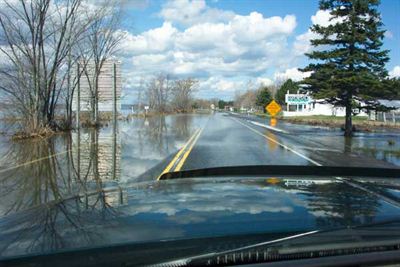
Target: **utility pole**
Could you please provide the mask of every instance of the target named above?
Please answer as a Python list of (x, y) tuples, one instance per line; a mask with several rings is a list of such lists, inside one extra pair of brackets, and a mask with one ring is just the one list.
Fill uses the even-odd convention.
[(113, 125), (112, 146), (112, 179), (116, 181), (116, 169), (117, 161), (116, 163), (117, 155), (117, 146), (116, 142), (117, 128), (117, 75), (116, 64), (114, 61), (113, 68)]
[(114, 124), (116, 122), (117, 114), (117, 73), (116, 64), (114, 61), (113, 68), (113, 120)]
[(76, 120), (76, 126), (78, 130), (80, 126), (80, 66), (78, 62), (77, 64), (77, 79), (78, 77), (77, 86), (77, 103)]

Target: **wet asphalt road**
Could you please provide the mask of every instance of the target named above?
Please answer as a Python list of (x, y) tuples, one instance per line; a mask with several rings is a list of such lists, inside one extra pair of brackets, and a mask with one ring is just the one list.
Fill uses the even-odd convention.
[(386, 167), (395, 168), (395, 165), (368, 156), (355, 153), (350, 149), (351, 145), (342, 135), (341, 131), (331, 132), (323, 128), (319, 129), (314, 127), (308, 131), (307, 126), (297, 127), (280, 121), (272, 130), (261, 126), (270, 124), (268, 120), (253, 116), (241, 115), (230, 113), (216, 113), (210, 117), (203, 127), (201, 133), (189, 142), (188, 147), (182, 154), (187, 154), (179, 162), (182, 166), (180, 170), (186, 170), (226, 166), (249, 165), (309, 165)]

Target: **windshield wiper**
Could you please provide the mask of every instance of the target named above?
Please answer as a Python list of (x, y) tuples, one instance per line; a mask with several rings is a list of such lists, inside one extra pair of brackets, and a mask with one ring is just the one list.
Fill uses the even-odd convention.
[[(341, 227), (333, 229), (323, 230), (316, 230), (267, 241), (249, 245), (229, 250), (203, 254), (154, 265), (159, 267), (170, 266), (195, 266), (218, 265), (226, 265), (297, 259), (302, 257), (307, 258), (311, 258), (328, 256), (345, 255), (357, 253), (396, 250), (400, 249), (400, 233), (397, 237), (395, 233), (399, 233), (400, 225), (400, 218), (395, 219), (350, 227)], [(381, 236), (390, 237), (384, 241)], [(395, 230), (388, 225), (394, 224)], [(299, 240), (310, 238), (310, 240), (306, 240), (302, 242)], [(372, 240), (366, 240), (367, 237)]]
[(232, 166), (212, 168), (208, 168), (182, 171), (165, 173), (160, 177), (160, 180), (189, 178), (204, 177), (238, 176), (258, 176), (271, 175), (294, 176), (325, 176), (361, 177), (390, 178), (400, 178), (400, 168), (376, 168), (354, 167), (319, 166), (304, 166), (282, 165), (252, 165), (248, 166)]

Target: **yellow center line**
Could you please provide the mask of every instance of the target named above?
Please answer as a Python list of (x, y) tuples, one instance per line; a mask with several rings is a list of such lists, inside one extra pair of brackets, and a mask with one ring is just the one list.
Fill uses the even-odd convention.
[(165, 173), (169, 172), (171, 169), (179, 159), (182, 154), (188, 146), (200, 131), (200, 129), (197, 129), (195, 132), (186, 143), (178, 152), (172, 160), (158, 177), (157, 180), (160, 180), (161, 176)]
[(198, 133), (196, 137), (189, 148), (184, 154), (182, 158), (176, 167), (174, 171), (180, 171), (182, 167), (186, 160), (193, 148), (200, 136), (204, 128), (198, 132)]
[[(0, 170), (0, 173), (2, 173), (15, 169), (25, 166), (35, 163), (58, 156), (77, 150), (79, 148), (73, 148), (60, 152), (56, 153), (40, 158), (30, 161), (26, 162)], [(94, 145), (98, 142), (92, 142), (94, 143), (90, 143), (89, 145)]]
[(49, 155), (45, 157), (39, 158), (38, 159), (27, 162), (17, 165), (7, 168), (0, 170), (0, 173), (2, 173), (25, 166), (38, 162), (43, 160), (52, 158), (60, 155), (65, 154), (73, 150), (71, 149), (57, 153)]
[(288, 150), (302, 158), (312, 163), (317, 166), (321, 166), (323, 165), (313, 160), (301, 153), (277, 141), (276, 140), (265, 135), (251, 127), (243, 123), (237, 119), (235, 118), (231, 118), (233, 119), (242, 125), (246, 127), (255, 133), (264, 137), (272, 142), (277, 144), (282, 147)]

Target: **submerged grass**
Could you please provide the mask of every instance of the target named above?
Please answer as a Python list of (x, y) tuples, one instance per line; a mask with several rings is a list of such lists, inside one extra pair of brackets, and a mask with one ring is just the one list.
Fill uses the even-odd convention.
[[(282, 120), (293, 123), (312, 125), (317, 125), (330, 127), (337, 128), (344, 128), (344, 117), (322, 116), (315, 116), (305, 117), (285, 117), (281, 118)], [(400, 129), (400, 123), (385, 122), (375, 121), (370, 120), (366, 117), (352, 117), (353, 125), (357, 131), (365, 131), (370, 132), (387, 128), (396, 129)]]

